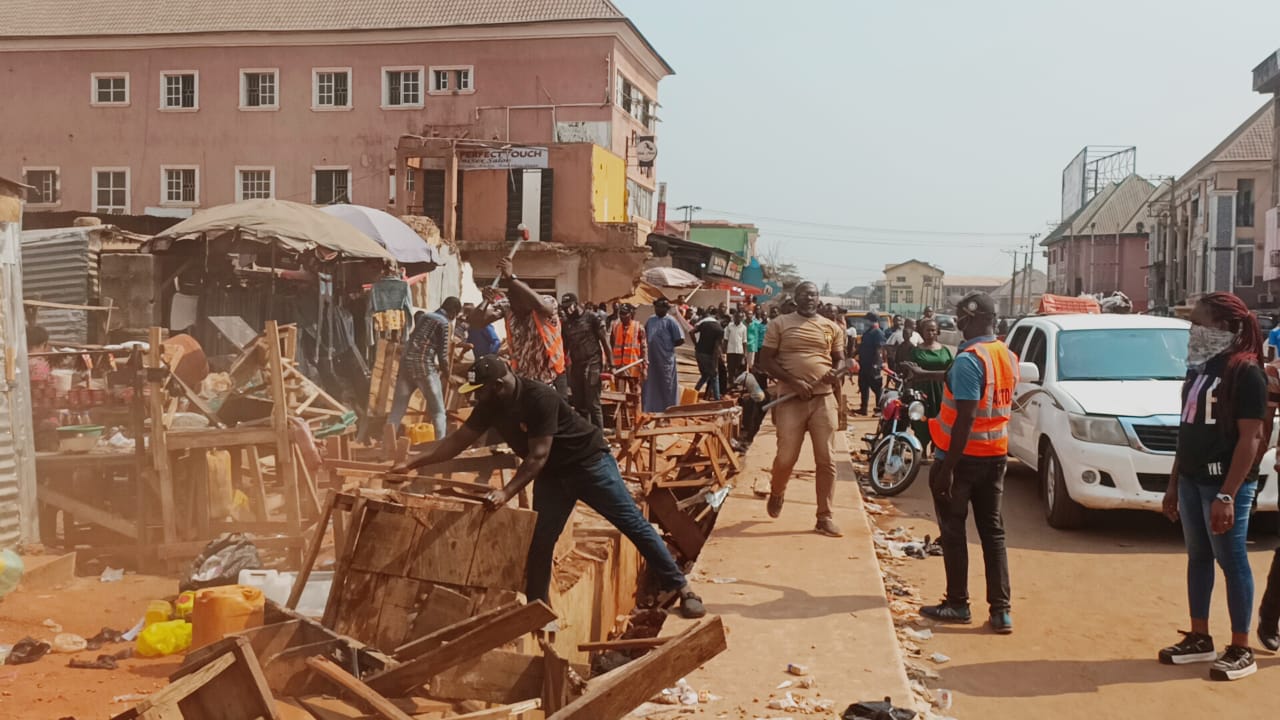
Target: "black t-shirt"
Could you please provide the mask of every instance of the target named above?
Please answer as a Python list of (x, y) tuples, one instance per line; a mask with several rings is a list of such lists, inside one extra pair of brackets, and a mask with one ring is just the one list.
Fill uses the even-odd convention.
[(481, 434), (493, 427), (518, 456), (524, 458), (529, 452), (529, 437), (553, 436), (551, 451), (546, 465), (546, 469), (560, 469), (585, 461), (592, 461), (608, 449), (601, 430), (578, 414), (553, 388), (537, 381), (517, 376), (515, 398), (509, 401), (494, 400), (478, 403), (464, 425)]
[(603, 356), (598, 333), (604, 334), (604, 324), (597, 313), (584, 311), (577, 319), (564, 318), (562, 324), (562, 332), (566, 349), (571, 361), (576, 365), (601, 364)]
[(697, 333), (695, 348), (696, 353), (711, 355), (718, 353), (725, 332), (717, 319), (704, 319), (695, 326)]
[[(1177, 452), (1179, 472), (1208, 484), (1221, 484), (1227, 474), (1239, 436), (1238, 429), (1234, 422), (1227, 428), (1217, 424), (1222, 415), (1219, 405), (1221, 383), (1226, 364), (1226, 357), (1219, 356), (1208, 361), (1202, 369), (1189, 371), (1182, 389), (1182, 416), (1178, 435)], [(1266, 411), (1266, 382), (1263, 370), (1254, 363), (1238, 370), (1234, 394), (1236, 398), (1235, 419), (1263, 419)], [(1258, 472), (1256, 465), (1249, 474)]]

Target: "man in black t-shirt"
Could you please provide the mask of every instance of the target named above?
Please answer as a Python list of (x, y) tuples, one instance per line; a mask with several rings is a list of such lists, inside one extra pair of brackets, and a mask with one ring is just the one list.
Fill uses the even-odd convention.
[(718, 370), (723, 348), (724, 330), (712, 308), (700, 309), (700, 319), (691, 332), (695, 338), (695, 355), (701, 376), (694, 389), (701, 390), (705, 384), (707, 388), (707, 400), (719, 400), (721, 393)]
[(598, 427), (603, 428), (604, 424), (601, 402), (601, 373), (606, 362), (611, 362), (612, 352), (605, 324), (598, 313), (589, 308), (584, 310), (576, 294), (567, 292), (561, 299), (562, 331), (565, 347), (570, 363), (568, 373), (572, 407)]
[(478, 401), (465, 424), (422, 455), (392, 470), (397, 474), (452, 459), (492, 427), (523, 461), (508, 484), (487, 494), (485, 504), (492, 510), (503, 506), (532, 481), (533, 485), (533, 508), (538, 514), (527, 563), (526, 594), (528, 601), (548, 601), (554, 547), (577, 500), (583, 501), (626, 535), (636, 546), (657, 578), (661, 591), (679, 592), (681, 614), (690, 619), (706, 615), (701, 599), (692, 591), (663, 541), (632, 499), (600, 430), (574, 411), (553, 388), (528, 378), (516, 376), (497, 355), (478, 358), (461, 393), (477, 392)]

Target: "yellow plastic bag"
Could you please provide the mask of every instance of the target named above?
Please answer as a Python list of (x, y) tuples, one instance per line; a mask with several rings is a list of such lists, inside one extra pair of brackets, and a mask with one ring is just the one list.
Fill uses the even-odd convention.
[(135, 650), (137, 654), (146, 657), (155, 657), (171, 655), (185, 651), (191, 645), (192, 635), (192, 625), (183, 619), (156, 623), (145, 628), (139, 635), (136, 641)]

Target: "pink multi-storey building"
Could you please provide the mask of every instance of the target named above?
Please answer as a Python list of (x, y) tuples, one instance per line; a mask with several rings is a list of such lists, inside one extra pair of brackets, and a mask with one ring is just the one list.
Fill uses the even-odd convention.
[[(0, 84), (6, 101), (0, 105), (0, 175), (23, 177), (33, 187), (26, 212), (61, 211), (184, 216), (197, 209), (250, 198), (270, 197), (319, 204), (345, 202), (389, 208), (413, 193), (419, 206), (432, 205), (412, 173), (396, 172), (396, 146), (403, 135), (542, 146), (590, 142), (624, 161), (626, 210), (606, 213), (611, 222), (637, 223), (639, 239), (647, 232), (655, 183), (651, 162), (639, 163), (636, 142), (656, 135), (658, 81), (673, 72), (631, 22), (609, 0), (472, 0), (468, 2), (377, 0), (213, 0), (183, 4), (165, 0), (67, 0), (58, 2), (4, 2), (0, 34)], [(565, 212), (600, 218), (589, 192)], [(574, 237), (542, 238), (573, 245)]]

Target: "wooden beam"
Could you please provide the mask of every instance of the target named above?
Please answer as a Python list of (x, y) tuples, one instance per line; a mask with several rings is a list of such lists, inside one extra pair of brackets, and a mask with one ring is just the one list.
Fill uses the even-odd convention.
[(476, 657), (543, 627), (557, 617), (545, 603), (538, 602), (518, 607), (471, 631), (460, 636), (456, 639), (407, 662), (371, 677), (368, 684), (376, 690), (393, 695), (405, 694), (427, 683), (432, 677), (464, 660)]
[(296, 609), (322, 546), (335, 506), (337, 494), (330, 492), (301, 566), (285, 606), (290, 609)]
[(618, 650), (651, 649), (666, 644), (675, 636), (659, 636), (661, 637), (635, 638), (609, 641), (580, 643), (577, 650), (585, 652), (608, 650)]
[(172, 431), (167, 434), (168, 446), (171, 451), (198, 449), (223, 448), (248, 445), (267, 445), (276, 443), (276, 433), (271, 427), (247, 427), (245, 428), (192, 430), (182, 431)]
[(721, 619), (717, 616), (702, 620), (654, 651), (590, 682), (587, 692), (561, 710), (550, 716), (547, 720), (617, 720), (662, 690), (702, 665), (728, 647)]
[[(167, 429), (164, 424), (164, 384), (157, 379), (148, 380), (151, 427), (149, 440), (153, 455), (153, 464), (155, 469), (160, 491), (163, 540), (167, 544), (176, 542), (178, 536), (171, 462), (167, 442)], [(149, 332), (149, 347), (146, 365), (149, 371), (158, 374), (163, 370), (161, 355), (162, 332), (160, 327), (150, 327)]]
[[(185, 542), (178, 542), (160, 545), (155, 548), (156, 556), (161, 559), (180, 558), (194, 558), (209, 544), (210, 539)], [(281, 549), (302, 548), (306, 543), (306, 539), (298, 536), (291, 537), (258, 537), (252, 538), (252, 542), (260, 549)]]
[(418, 657), (466, 634), (520, 607), (519, 603), (513, 602), (451, 624), (399, 647), (392, 654), (397, 660), (404, 662)]
[(411, 716), (402, 711), (388, 699), (371, 688), (324, 657), (311, 657), (306, 662), (309, 667), (323, 677), (329, 680), (365, 703), (379, 716), (388, 720), (412, 720)]
[(38, 501), (66, 511), (78, 519), (85, 520), (135, 540), (139, 539), (139, 532), (136, 524), (122, 517), (42, 485), (37, 490)]
[(268, 379), (272, 403), (272, 428), (276, 435), (276, 472), (282, 483), (286, 518), (291, 534), (297, 535), (301, 530), (301, 508), (297, 474), (293, 454), (284, 384), (284, 365), (281, 353), (279, 326), (275, 320), (268, 320), (266, 324), (267, 365)]

